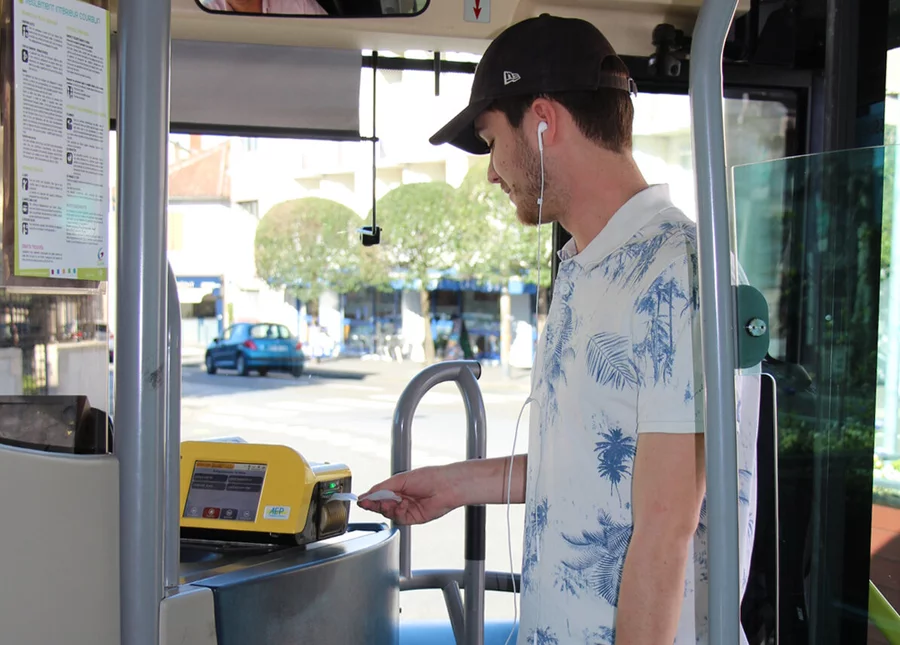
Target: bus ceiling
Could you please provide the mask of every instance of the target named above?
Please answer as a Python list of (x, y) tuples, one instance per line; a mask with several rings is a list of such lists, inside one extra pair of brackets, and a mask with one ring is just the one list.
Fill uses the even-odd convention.
[[(244, 2), (279, 8), (272, 0), (172, 0), (172, 38), (177, 40), (362, 50), (400, 53), (413, 50), (481, 55), (492, 38), (514, 22), (546, 12), (589, 20), (602, 30), (620, 55), (659, 62), (652, 76), (687, 78), (680, 63), (689, 55), (691, 36), (702, 0), (375, 0), (348, 3), (344, 0), (292, 0), (296, 6), (310, 5), (329, 7), (329, 15), (267, 15), (220, 10)], [(740, 0), (732, 32), (725, 48), (725, 61), (747, 62), (784, 68), (824, 70), (825, 66), (826, 17), (831, 10), (849, 0), (791, 0), (771, 2), (763, 0)], [(395, 7), (399, 13), (363, 18), (335, 14), (348, 12), (343, 6), (368, 6), (369, 15)], [(114, 29), (116, 0), (109, 0)], [(357, 7), (357, 16), (365, 12)]]
[[(414, 15), (400, 14), (366, 18), (308, 15), (260, 15), (227, 13), (200, 7), (223, 0), (172, 0), (172, 39), (199, 40), (276, 45), (394, 51), (421, 50), (481, 54), (492, 38), (511, 24), (528, 17), (549, 13), (587, 19), (600, 28), (621, 55), (647, 56), (653, 52), (652, 35), (658, 25), (667, 24), (690, 35), (702, 0), (545, 0), (537, 2), (521, 0), (430, 0), (425, 8)], [(738, 15), (746, 14), (757, 0), (741, 0)], [(479, 17), (474, 16), (474, 5), (479, 4)], [(333, 4), (332, 0), (317, 4)], [(407, 0), (397, 0), (402, 6)], [(414, 5), (427, 4), (419, 0)]]

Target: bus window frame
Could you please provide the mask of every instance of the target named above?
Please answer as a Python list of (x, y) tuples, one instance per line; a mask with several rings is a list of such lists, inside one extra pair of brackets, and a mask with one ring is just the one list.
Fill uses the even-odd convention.
[[(794, 139), (788, 139), (785, 157), (808, 154), (812, 138), (812, 126), (816, 119), (812, 111), (814, 90), (821, 84), (822, 73), (814, 70), (783, 68), (724, 61), (723, 66), (723, 85), (725, 99), (739, 98), (749, 94), (750, 99), (782, 102), (790, 110), (793, 106), (795, 120)], [(325, 130), (303, 130), (276, 128), (218, 126), (214, 124), (191, 124), (172, 122), (169, 131), (174, 134), (200, 134), (224, 136), (274, 138), (293, 138), (342, 142), (353, 141), (378, 143), (378, 136), (350, 136), (345, 132), (338, 133)], [(622, 59), (631, 73), (639, 92), (647, 94), (689, 95), (690, 61), (683, 61), (678, 75), (661, 75), (650, 69), (650, 57), (622, 55)], [(410, 58), (402, 56), (384, 56), (374, 53), (361, 55), (361, 70), (376, 67), (381, 70), (434, 72), (438, 78), (444, 74), (474, 74), (478, 63), (442, 60), (438, 51), (432, 58)], [(559, 265), (558, 252), (572, 236), (555, 221), (552, 225), (553, 252), (551, 258), (551, 281), (546, 300), (549, 308)], [(116, 130), (114, 118), (110, 128)]]

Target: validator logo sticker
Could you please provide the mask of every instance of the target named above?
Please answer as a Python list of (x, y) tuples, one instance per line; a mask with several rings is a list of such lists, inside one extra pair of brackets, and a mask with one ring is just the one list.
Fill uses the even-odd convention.
[(285, 520), (289, 519), (290, 511), (291, 510), (289, 506), (266, 506), (264, 510), (264, 519)]

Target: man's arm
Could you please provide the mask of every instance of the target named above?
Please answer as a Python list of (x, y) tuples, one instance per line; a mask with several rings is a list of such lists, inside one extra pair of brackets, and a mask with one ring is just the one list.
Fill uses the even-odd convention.
[(690, 543), (698, 525), (700, 509), (705, 492), (705, 450), (703, 434), (680, 434), (646, 433), (639, 436), (634, 468), (632, 502), (634, 530), (625, 561), (617, 611), (615, 645), (663, 645), (674, 642), (684, 597), (685, 574)]
[[(488, 459), (463, 461), (448, 466), (452, 471), (459, 495), (460, 506), (490, 504), (507, 504), (507, 489), (510, 482), (510, 456)], [(527, 464), (527, 454), (514, 456), (510, 493), (510, 503), (517, 504), (524, 503), (525, 499)]]
[[(425, 467), (398, 474), (378, 484), (360, 497), (359, 503), (360, 507), (377, 512), (400, 524), (420, 524), (434, 520), (457, 508), (468, 505), (505, 504), (510, 476), (510, 457), (464, 461), (447, 465)], [(524, 503), (527, 466), (527, 455), (517, 455), (513, 462), (510, 496), (510, 503)], [(365, 496), (381, 489), (391, 490), (401, 496), (401, 502), (367, 500)]]

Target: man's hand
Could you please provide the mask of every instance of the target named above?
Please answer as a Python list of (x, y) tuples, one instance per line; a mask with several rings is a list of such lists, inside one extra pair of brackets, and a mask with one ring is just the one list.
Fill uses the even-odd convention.
[[(361, 508), (379, 513), (401, 525), (420, 524), (434, 520), (461, 506), (497, 503), (505, 503), (509, 471), (510, 458), (489, 459), (465, 461), (444, 466), (426, 467), (399, 474), (376, 485), (360, 497), (358, 504)], [(515, 457), (512, 475), (511, 503), (524, 503), (525, 481), (527, 456), (519, 455)], [(401, 501), (366, 501), (365, 496), (379, 490), (389, 490), (401, 497)]]
[[(425, 523), (441, 517), (462, 504), (457, 476), (452, 465), (446, 466), (421, 468), (397, 475), (375, 486), (360, 497), (358, 505), (364, 509), (377, 512), (402, 525), (419, 524)], [(389, 490), (401, 497), (401, 501), (370, 501), (364, 497), (379, 490)]]
[(632, 505), (634, 520), (634, 530), (625, 561), (617, 611), (615, 645), (663, 645), (674, 643), (684, 597), (685, 575), (690, 544), (699, 522), (699, 514), (705, 492), (705, 447), (703, 434), (675, 434), (648, 433), (639, 435), (634, 469)]

